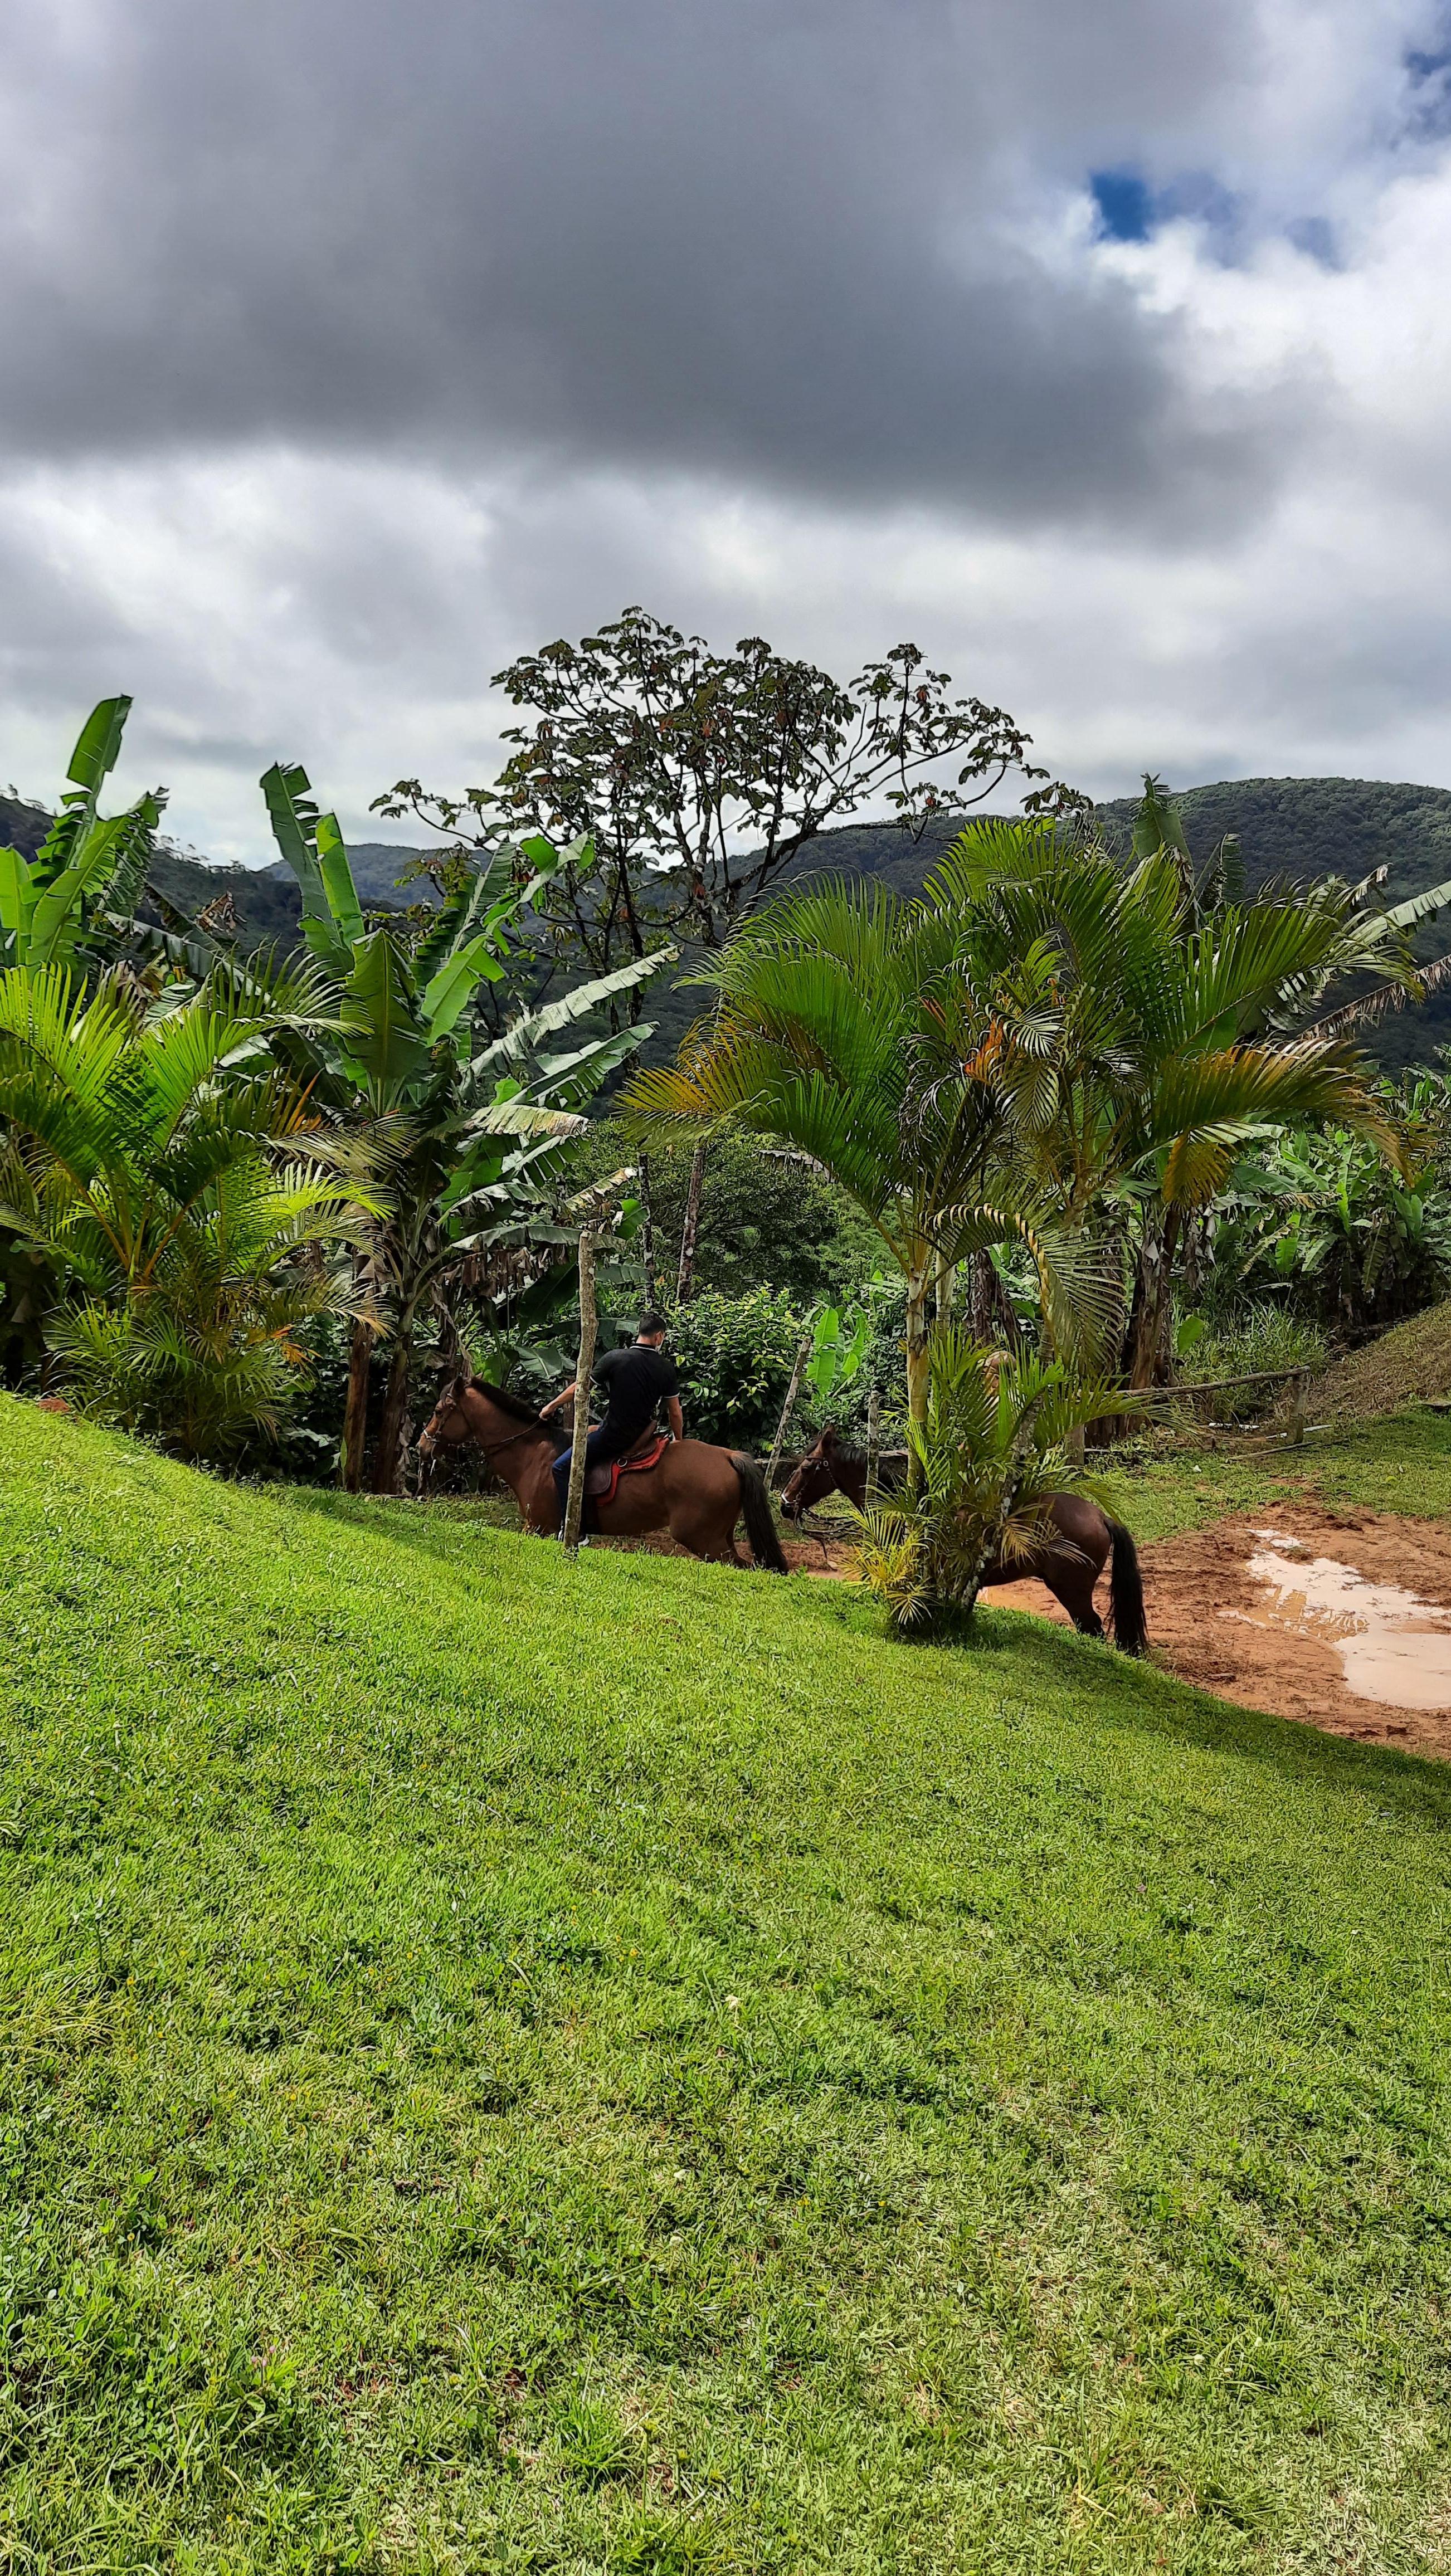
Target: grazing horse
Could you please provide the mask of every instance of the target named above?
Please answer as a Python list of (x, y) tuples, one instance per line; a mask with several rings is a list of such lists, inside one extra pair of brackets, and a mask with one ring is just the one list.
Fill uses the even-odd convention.
[[(984, 1589), (1035, 1577), (1055, 1595), (1081, 1633), (1101, 1638), (1106, 1632), (1094, 1606), (1094, 1589), (1105, 1564), (1111, 1559), (1110, 1602), (1114, 1642), (1129, 1655), (1143, 1655), (1148, 1643), (1141, 1575), (1133, 1535), (1083, 1495), (1058, 1494), (1047, 1498), (1046, 1519), (1057, 1536), (1024, 1556), (992, 1562), (983, 1576)], [(793, 1520), (831, 1491), (840, 1490), (860, 1511), (865, 1505), (867, 1470), (866, 1454), (845, 1446), (828, 1426), (798, 1463), (781, 1496), (781, 1510)], [(898, 1491), (905, 1481), (908, 1452), (885, 1452), (878, 1461), (878, 1486), (884, 1492)]]
[[(740, 1564), (733, 1532), (741, 1516), (755, 1565), (779, 1573), (787, 1573), (762, 1472), (751, 1456), (694, 1440), (669, 1441), (654, 1466), (621, 1474), (613, 1495), (595, 1505), (601, 1535), (626, 1537), (666, 1528), (677, 1543), (698, 1558)], [(531, 1406), (484, 1380), (459, 1376), (445, 1389), (418, 1445), (426, 1462), (437, 1448), (475, 1443), (515, 1495), (527, 1531), (552, 1536), (559, 1528), (558, 1500), (552, 1469), (559, 1451), (571, 1443), (569, 1428), (543, 1420)]]

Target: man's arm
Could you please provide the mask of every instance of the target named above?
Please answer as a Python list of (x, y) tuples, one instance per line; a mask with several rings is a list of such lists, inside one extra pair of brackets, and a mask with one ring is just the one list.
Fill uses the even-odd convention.
[(542, 1408), (540, 1418), (546, 1419), (573, 1399), (577, 1391), (578, 1381), (576, 1380)]
[(684, 1438), (683, 1415), (679, 1397), (672, 1395), (666, 1399), (666, 1412), (668, 1427), (673, 1438), (678, 1441)]

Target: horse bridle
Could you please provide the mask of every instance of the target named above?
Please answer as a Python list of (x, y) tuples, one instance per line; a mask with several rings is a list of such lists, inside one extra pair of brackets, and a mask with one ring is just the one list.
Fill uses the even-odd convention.
[[(543, 1425), (529, 1423), (501, 1442), (486, 1444), (478, 1440), (470, 1429), (467, 1435), (479, 1449), (483, 1457), (487, 1460), (520, 1442)], [(431, 1459), (438, 1445), (437, 1438), (427, 1427), (418, 1441), (419, 1456)], [(462, 1411), (462, 1404), (457, 1404), (450, 1408)]]

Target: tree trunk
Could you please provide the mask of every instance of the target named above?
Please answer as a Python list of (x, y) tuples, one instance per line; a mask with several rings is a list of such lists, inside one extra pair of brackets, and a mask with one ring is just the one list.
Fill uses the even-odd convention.
[(876, 1502), (880, 1444), (880, 1392), (874, 1381), (868, 1395), (866, 1470), (864, 1494), (864, 1508), (870, 1510)]
[(354, 1320), (350, 1350), (343, 1438), (340, 1463), (341, 1479), (345, 1491), (356, 1494), (362, 1488), (366, 1441), (370, 1364), (375, 1335), (374, 1327), (360, 1317)]
[(400, 1489), (400, 1470), (411, 1373), (412, 1314), (405, 1312), (398, 1317), (374, 1464), (373, 1491), (380, 1495), (395, 1495)]
[(643, 1281), (643, 1302), (646, 1311), (656, 1311), (660, 1303), (660, 1294), (650, 1161), (648, 1153), (641, 1152), (638, 1164), (639, 1189), (642, 1209), (641, 1242)]
[(798, 1348), (778, 1424), (766, 1472), (766, 1483), (768, 1492), (774, 1489), (788, 1426), (798, 1398), (801, 1379), (813, 1345), (814, 1333), (809, 1327)]
[(703, 1144), (696, 1147), (692, 1157), (683, 1226), (676, 1292), (677, 1307), (688, 1302), (692, 1292), (701, 1205), (706, 1149)]
[(578, 1242), (580, 1334), (573, 1413), (573, 1439), (564, 1524), (561, 1535), (567, 1552), (574, 1553), (578, 1547), (582, 1523), (590, 1408), (590, 1391), (597, 1336), (597, 1315), (595, 1293), (595, 1258), (598, 1237), (583, 1231)]
[(1166, 1381), (1170, 1372), (1168, 1329), (1172, 1312), (1173, 1267), (1181, 1220), (1180, 1207), (1171, 1204), (1165, 1211), (1156, 1244), (1146, 1241), (1141, 1254), (1141, 1274), (1136, 1283), (1130, 1333), (1129, 1388), (1139, 1392)]
[[(909, 1422), (920, 1431), (926, 1424), (930, 1383), (929, 1303), (933, 1281), (933, 1266), (930, 1255), (910, 1271), (907, 1284), (906, 1371)], [(909, 1488), (915, 1491), (921, 1479), (915, 1454), (909, 1459)]]

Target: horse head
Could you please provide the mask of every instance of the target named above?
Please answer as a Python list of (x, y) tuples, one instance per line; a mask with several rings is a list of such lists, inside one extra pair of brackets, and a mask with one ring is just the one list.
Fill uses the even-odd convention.
[(417, 1445), (419, 1457), (426, 1472), (430, 1467), (438, 1448), (462, 1445), (472, 1437), (472, 1430), (462, 1402), (471, 1382), (466, 1374), (459, 1374), (444, 1386), (432, 1415), (420, 1434)]
[(781, 1494), (780, 1507), (784, 1517), (795, 1520), (836, 1487), (837, 1479), (834, 1457), (836, 1434), (828, 1425), (799, 1461)]

